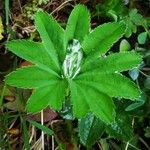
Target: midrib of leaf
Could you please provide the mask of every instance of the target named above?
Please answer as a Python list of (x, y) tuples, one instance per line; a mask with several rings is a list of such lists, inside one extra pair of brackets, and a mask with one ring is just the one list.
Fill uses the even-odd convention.
[[(74, 37), (76, 37), (76, 33), (75, 35), (76, 32), (75, 31), (79, 31), (77, 30), (78, 28), (77, 29), (79, 22), (77, 21), (76, 25), (75, 23), (75, 28), (74, 32), (73, 33), (74, 33)], [(77, 19), (78, 21), (80, 14), (81, 16), (80, 12), (81, 10), (78, 12)]]
[(90, 89), (94, 90), (95, 93), (101, 93), (102, 95), (106, 95), (108, 98), (109, 96), (99, 90), (94, 86), (92, 86), (88, 84), (83, 84), (85, 83), (81, 81), (80, 83), (78, 80), (78, 84), (76, 81), (76, 85), (77, 84), (81, 87), (83, 88), (80, 88), (80, 89), (83, 94), (84, 96), (85, 94), (85, 99), (87, 103), (88, 104), (90, 109), (92, 113), (93, 112), (96, 116), (106, 123), (111, 122), (109, 121), (113, 119), (110, 118), (110, 115), (109, 117), (106, 109), (105, 111), (102, 107), (103, 111), (101, 109), (101, 111), (103, 114), (103, 116), (101, 117), (94, 112), (93, 111), (93, 109), (92, 111), (90, 105), (92, 105), (92, 103), (90, 102), (92, 99), (89, 100), (89, 96), (88, 98), (87, 95), (85, 91), (86, 91), (86, 88), (92, 88)]
[(81, 68), (81, 72), (97, 71), (97, 73), (113, 73), (117, 71), (117, 72), (121, 72), (126, 71), (130, 69), (132, 69), (139, 66), (142, 60), (142, 56), (137, 53), (133, 52), (127, 52), (123, 53), (114, 53), (103, 58), (94, 58), (90, 60), (91, 59), (87, 60), (87, 58), (83, 64), (82, 64)]
[[(50, 99), (49, 103), (50, 107), (54, 109), (55, 110), (60, 110), (62, 106), (62, 104), (65, 98), (66, 90), (65, 92), (66, 88), (66, 81), (64, 80), (58, 80), (56, 84), (55, 83), (55, 88), (54, 88), (50, 91), (55, 93), (56, 91), (57, 95), (56, 93), (57, 97), (57, 100), (53, 101), (55, 100), (51, 101)], [(56, 103), (57, 101), (57, 105)], [(62, 90), (64, 91), (61, 91)]]
[[(99, 83), (97, 82), (99, 81), (89, 81), (85, 80), (87, 81), (81, 80), (76, 81), (80, 84), (85, 84), (83, 85), (89, 86), (96, 89), (101, 92), (103, 93), (99, 88), (100, 86), (102, 89), (102, 85)], [(128, 94), (128, 98), (131, 100), (137, 99), (139, 97), (134, 97), (134, 98), (129, 95)], [(118, 96), (113, 96), (111, 97), (116, 97), (116, 98), (120, 97), (123, 98), (127, 98), (127, 96), (123, 96), (119, 94)], [(131, 83), (134, 84), (134, 85), (136, 89), (136, 86), (134, 82)], [(108, 80), (106, 79), (108, 78), (104, 79), (102, 80)], [(105, 93), (106, 94), (110, 93), (108, 92), (109, 93)], [(131, 82), (130, 79), (129, 81)], [(104, 73), (103, 75), (105, 75)], [(124, 77), (124, 76), (123, 75), (123, 77)], [(127, 77), (127, 79), (128, 79), (128, 78)], [(140, 91), (139, 92), (140, 94)]]
[[(33, 113), (37, 112), (37, 105), (34, 104), (33, 106), (32, 103), (30, 102), (31, 97), (28, 99), (27, 105), (26, 105), (26, 110)], [(47, 92), (44, 95), (42, 95), (42, 97), (40, 97), (40, 99), (37, 99), (42, 101), (42, 99), (45, 99), (45, 97), (48, 97), (46, 98), (47, 99), (46, 104), (44, 104), (45, 106), (43, 107), (43, 109), (46, 108), (48, 105), (49, 104), (49, 93)], [(31, 96), (36, 93), (36, 90), (38, 90), (39, 88), (38, 89), (35, 89), (34, 93), (33, 92)], [(38, 101), (37, 101), (37, 104), (39, 104)], [(32, 105), (32, 107), (30, 105)], [(41, 87), (40, 87), (41, 88)], [(35, 99), (34, 100), (35, 100)], [(30, 103), (31, 103), (31, 104)], [(36, 109), (35, 109), (36, 108)], [(33, 111), (34, 110), (34, 111)], [(36, 111), (35, 111), (36, 110)]]
[[(12, 52), (21, 58), (26, 60), (34, 64), (40, 68), (49, 72), (53, 74), (58, 76), (59, 71), (56, 71), (56, 67), (54, 67), (55, 65), (52, 61), (51, 57), (49, 57), (49, 55), (46, 50), (46, 49), (43, 44), (44, 43), (39, 43), (31, 41), (25, 40), (11, 40), (13, 41), (9, 41), (6, 45), (6, 49), (7, 48)], [(51, 69), (52, 68), (54, 69)]]
[[(100, 54), (105, 53), (110, 50), (109, 49), (112, 47), (112, 45), (118, 41), (118, 38), (111, 44), (109, 49), (107, 49), (107, 51), (105, 51), (104, 50), (100, 52)], [(107, 39), (105, 38), (102, 39), (101, 43), (102, 43), (102, 45), (105, 45), (105, 44), (103, 44), (103, 43), (107, 43)], [(117, 31), (120, 31), (120, 29), (118, 28), (116, 30), (114, 30), (112, 34), (110, 34), (110, 36), (113, 36)], [(121, 34), (119, 38), (121, 38), (123, 36), (124, 33)]]
[[(46, 32), (44, 32), (46, 37), (48, 38), (46, 39), (50, 39), (46, 41), (42, 41), (43, 45), (45, 48), (51, 59), (52, 59), (56, 66), (59, 71), (60, 67), (58, 60), (58, 54), (57, 56), (56, 51), (50, 37), (49, 36), (48, 32), (49, 34), (49, 32), (43, 24), (44, 20), (43, 22), (39, 17), (38, 20), (40, 23), (41, 25), (42, 23), (42, 29), (43, 27), (44, 28)], [(37, 30), (40, 31), (40, 30), (38, 25), (35, 26), (37, 26)], [(44, 35), (41, 35), (42, 39), (43, 37), (42, 36)], [(45, 31), (43, 29), (41, 30)], [(35, 23), (36, 25), (36, 20)], [(51, 48), (51, 52), (50, 50)]]
[[(79, 84), (77, 83), (73, 81), (69, 83), (71, 84), (69, 85), (71, 90), (71, 96), (73, 93), (77, 93), (73, 95), (75, 95), (79, 96), (81, 98), (80, 94), (82, 93), (83, 97), (82, 95), (82, 98), (85, 99), (85, 101), (83, 99), (82, 103), (85, 103), (81, 105), (84, 107), (79, 106), (75, 107), (77, 108), (73, 108), (76, 109), (75, 112), (78, 112), (80, 111), (80, 110), (82, 111), (82, 115), (83, 117), (89, 110), (89, 106), (86, 100), (85, 98), (86, 96), (86, 95), (83, 90), (80, 86), (81, 85), (77, 85)], [(76, 103), (77, 100), (75, 100), (71, 98), (72, 102), (72, 103)], [(81, 115), (77, 114), (79, 115), (75, 114), (75, 116), (80, 118), (81, 116)], [(83, 108), (81, 109), (83, 110), (79, 109), (78, 110), (78, 111), (77, 110), (77, 109), (78, 108), (76, 107)], [(75, 90), (72, 90), (71, 86), (73, 86), (73, 89)], [(75, 106), (77, 105), (73, 105), (73, 107)], [(81, 114), (81, 112), (79, 113)], [(74, 101), (76, 102), (73, 102)]]
[(59, 78), (61, 78), (59, 74), (60, 73), (58, 73), (47, 67), (47, 66), (40, 63), (38, 63), (40, 64), (36, 66), (43, 70), (49, 72), (49, 73), (54, 75), (58, 77)]
[[(71, 15), (69, 17), (66, 28), (66, 35), (67, 41), (75, 39), (80, 40), (78, 41), (82, 42), (86, 34), (88, 34), (89, 30), (89, 26), (90, 18), (89, 12), (85, 6), (81, 5), (77, 5), (71, 13)], [(84, 14), (85, 16), (82, 15)], [(84, 25), (85, 23), (85, 27)]]
[[(107, 34), (103, 33), (101, 34), (104, 34), (102, 38), (98, 40), (100, 41), (95, 43), (97, 44), (95, 45), (94, 45), (93, 49), (89, 49), (86, 45), (86, 42), (87, 44), (90, 39), (91, 41), (90, 35), (92, 35), (95, 30), (97, 30), (103, 26), (104, 25), (105, 25), (105, 24), (99, 26), (96, 28), (90, 33), (85, 38), (82, 44), (83, 50), (84, 51), (86, 51), (84, 52), (90, 56), (87, 57), (99, 56), (100, 54), (104, 54), (111, 48), (114, 43), (118, 41), (118, 39), (122, 37), (124, 33), (123, 31), (122, 34), (120, 34), (117, 38), (115, 37), (116, 40), (110, 43), (109, 42), (109, 46), (108, 44), (106, 48), (105, 42), (107, 45), (107, 41), (109, 41), (109, 38), (111, 40), (115, 33), (116, 36), (119, 30), (120, 31), (119, 34), (122, 30), (123, 26), (124, 25), (120, 23), (120, 26), (111, 32)], [(110, 23), (106, 23), (107, 26), (107, 24), (112, 24)], [(103, 45), (103, 48), (100, 47)], [(93, 53), (94, 52), (96, 53)]]
[[(104, 110), (104, 108), (102, 112), (102, 109), (101, 111), (103, 114), (103, 116), (99, 116), (101, 115), (95, 113), (95, 112), (92, 111), (94, 110), (90, 110), (95, 114), (95, 116), (99, 118), (104, 122), (107, 124), (108, 123), (109, 125), (110, 121), (111, 120), (112, 120), (108, 114), (107, 111), (109, 110)], [(98, 93), (100, 93), (106, 95), (108, 98), (109, 96), (100, 91), (94, 87), (94, 90)], [(99, 109), (101, 109), (101, 107), (100, 105)], [(89, 104), (89, 101), (87, 98), (88, 102)], [(102, 101), (104, 100), (102, 99), (101, 99)], [(90, 85), (90, 87), (91, 87), (91, 86)], [(92, 86), (92, 88), (93, 88), (93, 87)], [(91, 103), (91, 105), (92, 105), (92, 104)], [(105, 119), (104, 120), (104, 118), (105, 118)], [(107, 121), (106, 122), (106, 120), (107, 120)], [(109, 120), (109, 121), (108, 122), (108, 120)]]
[[(13, 86), (17, 85), (15, 86), (22, 88), (27, 88), (32, 89), (42, 87), (53, 84), (59, 80), (60, 80), (60, 76), (59, 78), (55, 75), (50, 74), (46, 71), (36, 66), (30, 66), (28, 67), (29, 66), (21, 68), (20, 68), (15, 71), (11, 72), (10, 74), (6, 76), (5, 81), (8, 84)], [(21, 81), (23, 82), (20, 82)]]
[[(43, 42), (43, 44), (44, 46), (50, 57), (55, 63), (56, 66), (59, 71), (60, 66), (57, 64), (59, 64), (57, 60), (56, 61), (55, 57), (58, 58), (58, 56), (56, 56), (49, 51), (51, 48), (49, 48), (47, 44), (44, 44), (46, 42)], [(49, 42), (51, 43), (50, 40)]]
[(52, 16), (50, 16), (51, 20), (51, 25), (53, 29), (54, 27), (57, 32), (54, 33), (56, 34), (52, 33), (53, 37), (54, 38), (50, 38), (52, 43), (53, 43), (53, 46), (56, 51), (57, 55), (59, 59), (59, 61), (62, 61), (64, 59), (66, 52), (66, 47), (67, 45), (65, 39), (65, 32), (63, 28), (56, 22)]
[[(109, 50), (112, 46), (112, 45), (118, 41), (118, 39), (117, 39), (111, 44), (110, 44), (108, 49), (107, 50), (103, 49), (102, 50), (99, 46), (95, 46), (99, 48), (99, 52), (95, 52), (99, 55), (100, 55), (107, 52), (108, 50), (109, 52)], [(101, 42), (100, 40), (100, 45), (105, 45), (106, 42), (107, 44), (108, 39), (104, 37), (105, 38), (102, 38)], [(114, 32), (109, 35), (109, 36), (113, 36), (116, 32), (120, 30), (120, 29), (117, 28), (117, 29), (113, 31)], [(91, 50), (90, 54), (91, 53), (96, 50)], [(121, 38), (123, 35), (123, 34), (119, 37)]]

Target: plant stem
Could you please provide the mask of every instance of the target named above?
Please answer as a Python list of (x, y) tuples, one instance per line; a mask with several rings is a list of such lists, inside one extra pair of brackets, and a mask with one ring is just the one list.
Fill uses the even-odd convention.
[(5, 12), (6, 22), (6, 26), (10, 25), (9, 24), (9, 0), (5, 0)]
[(4, 86), (2, 90), (2, 92), (0, 98), (0, 107), (1, 107), (3, 103), (3, 99), (6, 87), (5, 83)]
[(140, 70), (139, 71), (143, 76), (147, 77), (149, 76), (145, 74), (145, 73)]

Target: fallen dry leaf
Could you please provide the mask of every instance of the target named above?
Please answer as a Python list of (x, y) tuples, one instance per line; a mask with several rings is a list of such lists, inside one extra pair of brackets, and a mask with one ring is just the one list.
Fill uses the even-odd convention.
[(4, 32), (2, 21), (1, 16), (0, 19), (0, 41), (3, 37), (2, 33)]
[(23, 61), (20, 65), (19, 67), (22, 68), (20, 67), (31, 66), (32, 64), (32, 63), (28, 61)]
[(4, 99), (7, 101), (11, 102), (15, 100), (15, 96), (6, 95), (5, 97), (4, 95)]
[[(51, 108), (46, 108), (45, 110), (44, 108), (43, 114), (44, 118), (43, 116), (44, 120), (42, 121), (46, 122), (51, 121), (58, 117), (58, 114), (50, 109)], [(28, 119), (40, 122), (41, 120), (41, 113), (36, 113), (38, 114), (32, 115), (31, 114), (27, 116)]]
[(8, 130), (8, 133), (14, 135), (18, 135), (20, 132), (20, 130), (16, 128), (12, 128)]

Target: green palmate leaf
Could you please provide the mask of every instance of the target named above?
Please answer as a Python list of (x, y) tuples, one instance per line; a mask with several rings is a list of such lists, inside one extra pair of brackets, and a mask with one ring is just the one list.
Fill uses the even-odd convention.
[(136, 85), (130, 80), (129, 79), (125, 77), (120, 74), (116, 73), (109, 73), (111, 74), (105, 73), (99, 73), (92, 71), (94, 72), (90, 72), (84, 73), (80, 75), (76, 78), (76, 81), (81, 84), (81, 83), (86, 85), (89, 86), (94, 87), (100, 91), (107, 94), (108, 95), (112, 97), (118, 97), (125, 98), (133, 100), (137, 100), (140, 94), (140, 92)]
[(51, 71), (52, 70), (56, 70), (56, 69), (58, 70), (56, 65), (55, 64), (52, 60), (53, 60), (53, 58), (49, 56), (49, 55), (45, 49), (45, 48), (42, 43), (35, 42), (31, 41), (23, 40), (13, 40), (15, 41), (10, 41), (6, 44), (6, 48), (7, 48), (18, 56), (33, 63), (38, 65), (40, 68)]
[(90, 16), (89, 12), (85, 6), (81, 5), (79, 5), (75, 6), (75, 7), (71, 13), (71, 15), (70, 15), (67, 23), (66, 32), (67, 41), (69, 41), (73, 39), (76, 39), (80, 41), (81, 42), (82, 42), (85, 36), (85, 35), (89, 33), (90, 21)]
[(91, 113), (87, 115), (85, 116), (87, 117), (82, 118), (79, 123), (79, 134), (81, 142), (85, 145), (89, 147), (93, 145), (96, 141), (99, 137), (100, 138), (103, 133), (105, 129), (105, 125), (104, 124), (101, 120), (97, 118), (92, 114)]
[[(120, 72), (137, 67), (141, 61), (141, 56), (133, 52), (121, 53), (116, 53), (103, 58), (99, 55), (107, 52), (111, 47), (123, 34), (125, 30), (125, 26), (122, 22), (107, 23), (99, 26), (90, 33), (89, 32), (90, 17), (87, 8), (81, 5), (77, 5), (72, 12), (69, 18), (65, 32), (53, 18), (53, 17), (41, 11), (36, 13), (35, 18), (35, 24), (43, 42), (40, 43), (23, 40), (19, 40), (8, 42), (6, 46), (9, 49), (18, 56), (31, 62), (36, 65), (19, 69), (6, 77), (5, 81), (6, 83), (17, 87), (34, 89), (32, 94), (27, 103), (26, 111), (34, 113), (40, 111), (48, 106), (55, 110), (60, 110), (66, 95), (68, 100), (70, 97), (70, 99), (75, 117), (80, 118), (90, 112), (107, 124), (109, 124), (114, 121), (115, 113), (115, 107), (111, 97), (121, 97), (133, 100), (137, 98), (141, 94), (136, 86), (136, 85), (127, 78), (118, 73)], [(94, 59), (95, 58), (90, 55), (99, 56)], [(72, 39), (74, 43), (69, 43)]]
[[(77, 90), (75, 91), (83, 90), (79, 93), (78, 91), (78, 96), (80, 97), (81, 95), (82, 99), (79, 101), (78, 102), (76, 95), (74, 95), (74, 91), (71, 90), (71, 100), (73, 104), (73, 108), (75, 116), (79, 117), (78, 116), (78, 114), (82, 114), (83, 116), (82, 112), (88, 112), (90, 108), (91, 113), (92, 111), (93, 113), (93, 114), (102, 120), (106, 123), (108, 123), (112, 122), (115, 116), (114, 107), (114, 105), (111, 99), (111, 98), (104, 94), (99, 91), (97, 91), (97, 89), (92, 87), (85, 84), (84, 84), (77, 82), (73, 81), (69, 84), (73, 84), (72, 85), (74, 89), (74, 85)], [(89, 107), (85, 106), (88, 104)], [(81, 88), (79, 88), (80, 85)], [(78, 83), (78, 86), (77, 85)], [(83, 109), (85, 110), (82, 110)]]
[(43, 87), (51, 84), (52, 83), (57, 81), (58, 79), (59, 78), (55, 75), (51, 74), (50, 73), (35, 66), (29, 66), (31, 67), (26, 67), (19, 69), (18, 70), (13, 72), (6, 76), (5, 81), (6, 83), (10, 85), (15, 86), (22, 88), (32, 88), (30, 89), (34, 88)]
[(112, 73), (117, 71), (119, 72), (126, 71), (133, 68), (138, 66), (141, 63), (142, 59), (141, 55), (137, 54), (139, 53), (131, 52), (123, 52), (121, 53), (116, 53), (106, 56), (108, 57), (104, 57), (88, 60), (90, 61), (84, 61), (86, 62), (82, 65), (81, 72), (96, 70), (100, 73), (100, 72), (107, 73)]
[(65, 81), (61, 80), (59, 82), (59, 80), (55, 82), (50, 84), (50, 85), (43, 87), (41, 87), (35, 90), (31, 96), (28, 101), (27, 106), (26, 108), (28, 112), (36, 113), (37, 112), (42, 110), (42, 109), (47, 107), (48, 106), (49, 106), (55, 110), (57, 110), (61, 109), (62, 105), (62, 103), (65, 97), (65, 93), (66, 85)]
[(60, 60), (64, 58), (65, 57), (65, 53), (66, 47), (64, 37), (64, 32), (63, 28), (61, 28), (57, 22), (53, 19), (53, 17), (48, 15), (48, 14), (41, 11), (40, 11), (36, 13), (35, 18), (35, 24), (38, 31), (39, 32), (42, 39), (44, 45), (47, 51), (50, 56), (51, 57), (52, 57), (54, 62), (59, 66), (58, 63), (58, 56)]
[(145, 44), (146, 40), (148, 35), (147, 32), (143, 32), (139, 34), (138, 37), (138, 43), (141, 44)]
[(106, 53), (119, 38), (121, 38), (124, 33), (125, 29), (125, 25), (122, 23), (114, 22), (116, 23), (107, 23), (99, 26), (92, 31), (89, 35), (85, 37), (85, 39), (82, 44), (83, 49), (86, 54), (94, 54), (92, 53), (101, 54)]

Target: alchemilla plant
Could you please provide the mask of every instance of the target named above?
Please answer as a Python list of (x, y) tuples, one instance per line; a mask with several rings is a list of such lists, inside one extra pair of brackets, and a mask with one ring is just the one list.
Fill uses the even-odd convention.
[(128, 78), (122, 75), (121, 72), (137, 67), (141, 62), (141, 56), (134, 51), (115, 53), (108, 55), (108, 51), (113, 45), (116, 42), (122, 37), (125, 32), (125, 26), (123, 22), (118, 22), (106, 23), (97, 27), (91, 31), (90, 26), (90, 14), (86, 7), (78, 4), (71, 13), (65, 30), (57, 23), (53, 17), (42, 11), (37, 12), (35, 16), (35, 25), (41, 37), (42, 42), (37, 42), (26, 40), (18, 40), (10, 41), (5, 45), (9, 50), (18, 56), (32, 63), (32, 66), (20, 68), (6, 76), (5, 82), (10, 85), (23, 88), (33, 89), (33, 92), (27, 103), (26, 109), (28, 112), (35, 113), (40, 111), (48, 106), (54, 110), (57, 111), (61, 110), (66, 100), (70, 101), (71, 107), (72, 105), (73, 115), (77, 118), (81, 118), (90, 112), (107, 124), (110, 124), (115, 118), (115, 107), (112, 97), (134, 100), (137, 100), (140, 95), (140, 91), (136, 85)]

